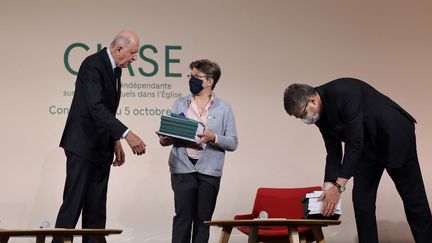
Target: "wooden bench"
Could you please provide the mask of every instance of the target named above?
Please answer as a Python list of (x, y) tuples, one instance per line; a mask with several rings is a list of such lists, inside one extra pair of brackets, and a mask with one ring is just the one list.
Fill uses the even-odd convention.
[(119, 229), (75, 229), (53, 228), (50, 229), (46, 228), (42, 229), (38, 228), (36, 229), (0, 229), (0, 243), (7, 243), (11, 237), (36, 237), (36, 243), (45, 243), (46, 236), (58, 236), (62, 239), (64, 243), (71, 243), (74, 236), (92, 236), (96, 237), (98, 243), (107, 243), (105, 236), (112, 234), (119, 234), (123, 231)]

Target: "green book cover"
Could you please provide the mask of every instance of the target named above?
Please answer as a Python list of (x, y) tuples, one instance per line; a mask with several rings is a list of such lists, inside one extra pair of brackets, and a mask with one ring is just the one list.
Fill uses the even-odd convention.
[[(198, 126), (199, 122), (195, 120), (179, 116), (167, 116), (163, 115), (162, 117), (161, 115), (161, 120), (166, 121), (172, 121), (181, 124), (187, 124), (193, 126)], [(173, 114), (172, 112), (171, 114)]]
[(198, 126), (198, 124), (193, 125), (178, 123), (174, 121), (166, 121), (162, 120), (161, 122), (161, 126), (177, 127), (186, 129), (191, 130), (196, 130)]
[(160, 128), (158, 134), (169, 136), (190, 141), (197, 142), (200, 138), (196, 135), (204, 131), (204, 126), (201, 122), (173, 113), (172, 112), (170, 116), (162, 115), (161, 118)]

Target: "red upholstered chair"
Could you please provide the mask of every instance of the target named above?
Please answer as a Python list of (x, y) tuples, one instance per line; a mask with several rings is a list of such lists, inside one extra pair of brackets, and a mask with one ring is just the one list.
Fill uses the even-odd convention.
[[(251, 214), (237, 215), (233, 219), (253, 219), (258, 217), (260, 212), (263, 211), (267, 212), (269, 218), (276, 218), (299, 219), (304, 218), (304, 210), (302, 200), (304, 198), (305, 194), (317, 190), (321, 190), (321, 186), (313, 186), (315, 187), (295, 188), (259, 188), (257, 191), (253, 208)], [(286, 242), (289, 238), (287, 227), (269, 226), (271, 227), (260, 227), (258, 231), (258, 241), (263, 242), (277, 242), (283, 240)], [(308, 241), (314, 241), (312, 230), (308, 227), (299, 227), (299, 233), (300, 239), (304, 239)], [(246, 234), (249, 234), (249, 227), (238, 227), (238, 230)]]

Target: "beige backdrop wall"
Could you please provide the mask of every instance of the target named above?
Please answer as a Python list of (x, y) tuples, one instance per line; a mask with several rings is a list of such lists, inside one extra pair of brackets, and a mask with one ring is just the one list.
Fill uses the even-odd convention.
[[(304, 125), (286, 115), (282, 102), (282, 92), (290, 82), (303, 82), (318, 85), (339, 77), (350, 76), (365, 80), (406, 108), (417, 120), (418, 151), (428, 195), (432, 200), (431, 167), (432, 117), (430, 111), (430, 96), (432, 72), (432, 1), (382, 1), (260, 1), (256, 0), (192, 1), (22, 1), (2, 0), (0, 4), (1, 110), (0, 228), (38, 227), (45, 219), (54, 224), (57, 211), (60, 205), (65, 174), (65, 155), (58, 145), (66, 117), (63, 108), (69, 108), (75, 77), (66, 67), (64, 60), (67, 48), (76, 43), (81, 43), (70, 51), (67, 60), (72, 70), (76, 70), (84, 57), (109, 44), (113, 36), (123, 28), (135, 30), (140, 36), (143, 48), (142, 56), (132, 66), (133, 73), (124, 70), (122, 82), (130, 84), (163, 84), (172, 88), (138, 90), (132, 86), (122, 90), (136, 97), (122, 97), (119, 118), (147, 142), (147, 153), (141, 157), (135, 157), (125, 143), (127, 162), (122, 168), (112, 168), (108, 198), (108, 228), (124, 228), (124, 234), (109, 238), (118, 243), (170, 242), (173, 201), (167, 162), (169, 148), (160, 147), (155, 133), (159, 123), (157, 109), (170, 109), (174, 99), (161, 96), (162, 91), (174, 95), (186, 95), (188, 91), (187, 79), (188, 65), (194, 59), (209, 58), (221, 64), (223, 74), (215, 92), (231, 104), (235, 112), (240, 143), (237, 151), (228, 153), (214, 219), (228, 219), (239, 213), (249, 213), (257, 187), (289, 187), (322, 185), (325, 150), (317, 128)], [(377, 215), (382, 242), (412, 242), (401, 201), (388, 175), (384, 174), (379, 190)], [(329, 242), (356, 242), (356, 234), (351, 198), (351, 183), (343, 198), (342, 226), (324, 229)], [(245, 236), (234, 230), (232, 242), (245, 242)], [(211, 242), (217, 242), (219, 229), (213, 228)], [(139, 91), (147, 92), (147, 97), (139, 97)], [(23, 238), (15, 242), (31, 242)]]

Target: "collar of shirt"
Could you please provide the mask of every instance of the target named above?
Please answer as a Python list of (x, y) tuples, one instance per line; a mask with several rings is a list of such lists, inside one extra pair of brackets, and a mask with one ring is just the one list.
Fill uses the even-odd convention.
[(109, 48), (106, 49), (111, 65), (113, 70), (116, 68), (116, 64), (115, 63), (114, 58), (113, 58)]
[(214, 96), (212, 95), (209, 102), (208, 103), (205, 107), (202, 114), (200, 112), (198, 106), (196, 102), (193, 98), (193, 95), (189, 101), (187, 112), (187, 117), (193, 119), (200, 121), (205, 124), (207, 124), (209, 108), (213, 105), (214, 100), (213, 98)]
[[(187, 98), (187, 102), (188, 106), (192, 103), (193, 96), (191, 93)], [(212, 90), (210, 101), (209, 103), (210, 105), (213, 104), (215, 95), (215, 94)]]

